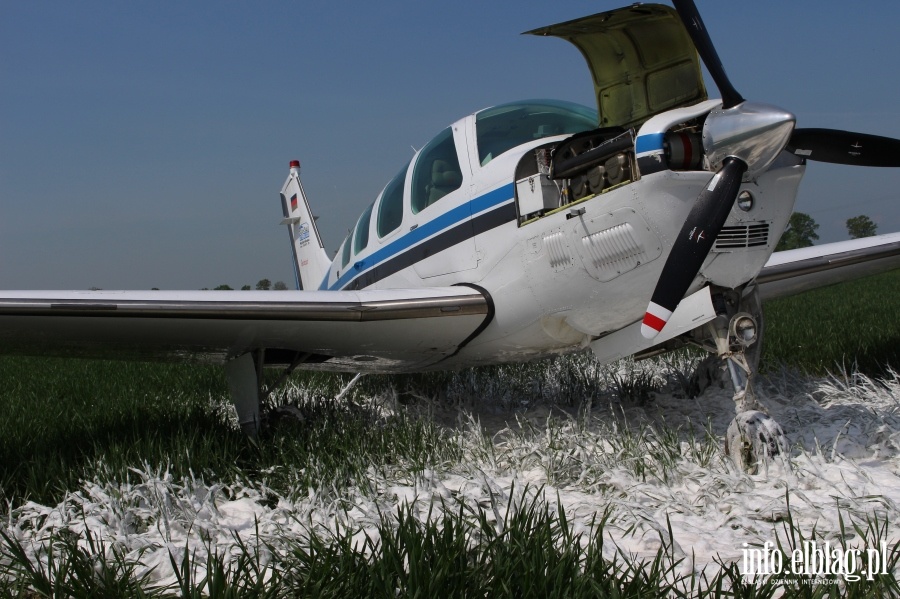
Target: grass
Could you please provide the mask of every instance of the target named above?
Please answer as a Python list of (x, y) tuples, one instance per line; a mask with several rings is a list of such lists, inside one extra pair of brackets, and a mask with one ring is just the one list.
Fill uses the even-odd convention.
[[(8, 357), (0, 358), (0, 379), (12, 382), (0, 390), (0, 408), (5, 416), (0, 421), (0, 500), (18, 503), (24, 499), (53, 503), (84, 479), (92, 479), (97, 473), (127, 480), (133, 466), (147, 463), (164, 466), (174, 478), (203, 474), (221, 479), (257, 479), (264, 473), (270, 487), (280, 491), (300, 485), (345, 486), (365, 479), (368, 468), (422, 468), (424, 464), (457, 459), (453, 445), (436, 425), (423, 418), (413, 422), (401, 415), (385, 419), (371, 403), (321, 401), (334, 396), (349, 377), (302, 373), (292, 383), (303, 423), (286, 419), (254, 445), (233, 424), (223, 373), (218, 368), (194, 365), (147, 364)], [(379, 381), (369, 381), (368, 391)]]
[[(284, 498), (316, 493), (318, 503), (341, 506), (346, 491), (380, 498), (391, 481), (416, 481), (426, 472), (442, 472), (467, 460), (541, 470), (551, 485), (605, 489), (611, 470), (625, 471), (634, 479), (668, 486), (680, 482), (679, 464), (687, 458), (694, 467), (712, 468), (720, 457), (719, 440), (711, 431), (629, 426), (614, 417), (598, 442), (591, 444), (583, 421), (530, 423), (489, 438), (477, 424), (460, 433), (438, 426), (432, 418), (401, 406), (440, 396), (445, 403), (464, 407), (471, 397), (489, 397), (506, 411), (543, 400), (584, 410), (604, 400), (645, 405), (664, 381), (640, 365), (607, 367), (582, 354), (569, 358), (416, 376), (363, 378), (343, 403), (331, 402), (350, 377), (298, 372), (280, 397), (294, 402), (304, 420), (283, 419), (255, 444), (238, 433), (230, 411), (224, 374), (218, 367), (0, 357), (0, 498), (11, 510), (29, 500), (53, 506), (90, 481), (114, 481), (133, 486), (148, 485), (148, 479), (222, 481), (219, 492), (227, 499), (238, 499), (242, 488), (257, 489), (261, 502), (274, 507)], [(791, 596), (825, 597), (838, 590), (857, 596), (899, 596), (894, 579), (811, 587), (799, 580), (777, 585), (769, 579), (746, 583), (735, 564), (724, 563), (716, 572), (687, 574), (664, 533), (656, 556), (641, 558), (611, 548), (602, 535), (610, 515), (601, 511), (590, 529), (575, 532), (562, 505), (521, 496), (498, 512), (498, 505), (450, 505), (426, 514), (414, 514), (408, 505), (382, 515), (368, 537), (351, 528), (311, 528), (306, 534), (251, 546), (237, 536), (238, 551), (225, 555), (207, 539), (204, 551), (184, 550), (169, 557), (174, 580), (154, 587), (142, 565), (146, 556), (91, 537), (91, 533), (54, 535), (36, 563), (29, 548), (7, 528), (0, 543), (0, 596), (239, 596), (244, 597), (323, 596), (538, 596), (769, 596), (776, 586)], [(900, 364), (900, 323), (895, 310), (900, 270), (882, 276), (766, 304), (765, 368), (789, 366), (818, 374), (855, 359), (861, 371), (878, 375), (886, 364)], [(788, 514), (779, 542), (790, 548), (817, 531), (801, 531)], [(854, 519), (858, 538), (885, 538), (886, 522)], [(890, 551), (895, 566), (900, 550), (895, 542)], [(674, 377), (690, 366), (689, 360), (676, 366)], [(537, 438), (553, 451), (534, 449)]]
[[(241, 543), (233, 559), (208, 544), (203, 560), (185, 546), (182, 553), (170, 556), (175, 581), (164, 585), (150, 585), (139, 561), (86, 535), (86, 544), (64, 534), (50, 539), (44, 559), (35, 564), (22, 543), (5, 533), (0, 536), (0, 549), (8, 558), (0, 564), (0, 589), (6, 597), (331, 597), (514, 597), (518, 598), (589, 597), (771, 597), (779, 590), (791, 597), (894, 597), (900, 595), (900, 584), (891, 573), (845, 581), (840, 574), (828, 575), (829, 584), (809, 585), (803, 576), (791, 575), (780, 578), (768, 573), (749, 580), (736, 562), (710, 570), (684, 572), (685, 558), (677, 556), (671, 531), (660, 532), (659, 548), (651, 558), (641, 558), (610, 546), (605, 531), (610, 522), (610, 508), (594, 517), (588, 528), (575, 534), (562, 507), (555, 508), (526, 489), (517, 501), (511, 499), (500, 522), (485, 508), (444, 510), (420, 520), (408, 504), (381, 515), (374, 533), (360, 542), (348, 527), (327, 535), (314, 533), (304, 540), (286, 539), (281, 543), (251, 546)], [(805, 534), (788, 513), (774, 542), (785, 555), (809, 542), (825, 542), (824, 534)], [(886, 536), (887, 524), (874, 517), (851, 526), (865, 546), (879, 547)], [(884, 569), (892, 573), (900, 564), (900, 542), (891, 544)], [(845, 539), (838, 541), (843, 550), (854, 548)]]
[[(210, 406), (210, 395), (223, 396), (227, 389), (218, 369), (196, 366), (4, 357), (0, 361), (0, 379), (5, 383), (0, 391), (0, 405), (5, 415), (0, 421), (0, 460), (5, 466), (0, 472), (4, 498), (28, 497), (39, 501), (49, 499), (77, 485), (89, 464), (105, 459), (111, 467), (139, 464), (148, 456), (169, 456), (172, 461), (198, 471), (235, 462), (233, 458), (247, 452), (246, 443), (228, 427)], [(215, 451), (208, 451), (212, 438), (216, 438)]]
[(811, 373), (823, 373), (845, 365), (848, 370), (855, 365), (858, 370), (870, 374), (884, 374), (887, 365), (900, 366), (900, 302), (900, 270), (895, 270), (881, 275), (839, 285), (819, 289), (766, 303), (764, 307), (765, 320), (764, 347), (762, 369), (770, 369), (783, 363)]

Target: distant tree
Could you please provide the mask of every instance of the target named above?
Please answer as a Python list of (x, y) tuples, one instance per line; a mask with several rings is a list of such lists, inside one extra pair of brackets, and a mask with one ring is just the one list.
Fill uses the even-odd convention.
[(151, 290), (159, 290), (159, 288), (158, 287), (155, 287), (151, 288)]
[(246, 284), (241, 287), (241, 290), (251, 290), (251, 286)]
[(214, 288), (214, 290), (232, 290), (233, 288), (226, 284), (222, 284)]
[(266, 278), (259, 280), (256, 286), (256, 290), (271, 290), (271, 281)]
[(877, 226), (867, 215), (860, 215), (846, 220), (846, 226), (851, 239), (857, 239), (876, 235)]
[(276, 281), (273, 287), (274, 290), (287, 290), (288, 288), (286, 284), (282, 281)]
[(800, 212), (794, 212), (790, 217), (788, 225), (776, 247), (776, 251), (793, 249), (812, 246), (815, 240), (820, 239), (816, 231), (819, 227), (810, 215)]

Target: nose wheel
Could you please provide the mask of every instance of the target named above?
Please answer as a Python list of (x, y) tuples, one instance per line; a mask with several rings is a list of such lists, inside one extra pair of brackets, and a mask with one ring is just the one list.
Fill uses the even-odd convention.
[(753, 391), (752, 382), (758, 367), (761, 351), (762, 315), (757, 288), (728, 291), (716, 296), (715, 301), (718, 317), (705, 326), (706, 337), (700, 345), (713, 353), (723, 362), (733, 386), (736, 415), (726, 431), (726, 454), (742, 469), (752, 474), (758, 472), (761, 466), (779, 455), (788, 455), (789, 444), (781, 426), (770, 416)]
[(753, 360), (748, 361), (746, 347), (723, 356), (735, 391), (733, 398), (735, 403), (736, 416), (730, 423), (726, 433), (725, 451), (736, 465), (751, 474), (757, 473), (760, 467), (777, 456), (788, 454), (789, 444), (781, 426), (767, 413), (752, 390), (750, 383), (752, 375), (758, 363), (758, 356), (761, 345), (758, 338), (754, 342)]
[(787, 439), (780, 425), (770, 415), (758, 410), (739, 411), (728, 427), (726, 435), (726, 454), (741, 468), (751, 474), (757, 473), (762, 465), (779, 455), (787, 455), (788, 449)]

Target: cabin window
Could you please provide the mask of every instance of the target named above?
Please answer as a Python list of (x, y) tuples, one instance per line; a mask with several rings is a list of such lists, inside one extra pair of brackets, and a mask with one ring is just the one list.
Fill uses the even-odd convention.
[(411, 202), (413, 213), (417, 213), (434, 203), (449, 193), (460, 188), (462, 184), (462, 170), (458, 159), (451, 128), (447, 128), (437, 136), (422, 149), (416, 161), (412, 179)]
[(479, 112), (476, 116), (476, 131), (480, 165), (484, 166), (498, 156), (515, 147), (538, 139), (559, 135), (576, 133), (596, 128), (598, 124), (596, 111), (574, 103), (550, 100), (538, 100), (532, 102), (505, 104)]
[(403, 201), (404, 181), (408, 167), (408, 163), (387, 185), (384, 190), (377, 214), (376, 225), (377, 233), (380, 239), (399, 228), (402, 222), (403, 214)]
[(350, 260), (351, 254), (351, 239), (349, 236), (345, 239), (342, 251), (342, 256), (341, 263), (343, 268), (347, 266)]
[(366, 248), (368, 244), (371, 215), (374, 204), (372, 204), (361, 215), (357, 224), (353, 238), (354, 254), (357, 254)]

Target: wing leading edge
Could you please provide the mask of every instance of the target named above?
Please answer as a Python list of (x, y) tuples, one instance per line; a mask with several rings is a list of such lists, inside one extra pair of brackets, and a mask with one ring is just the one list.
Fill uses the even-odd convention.
[(882, 235), (779, 252), (773, 254), (756, 279), (762, 300), (774, 299), (841, 282), (900, 268), (900, 233)]
[(321, 292), (317, 291), (88, 291), (0, 291), (0, 353), (150, 360), (222, 362), (264, 348), (268, 364), (289, 364), (299, 355), (306, 355), (306, 365), (328, 370), (382, 372), (422, 370), (454, 354), (489, 323), (494, 311), (486, 294), (471, 287)]

